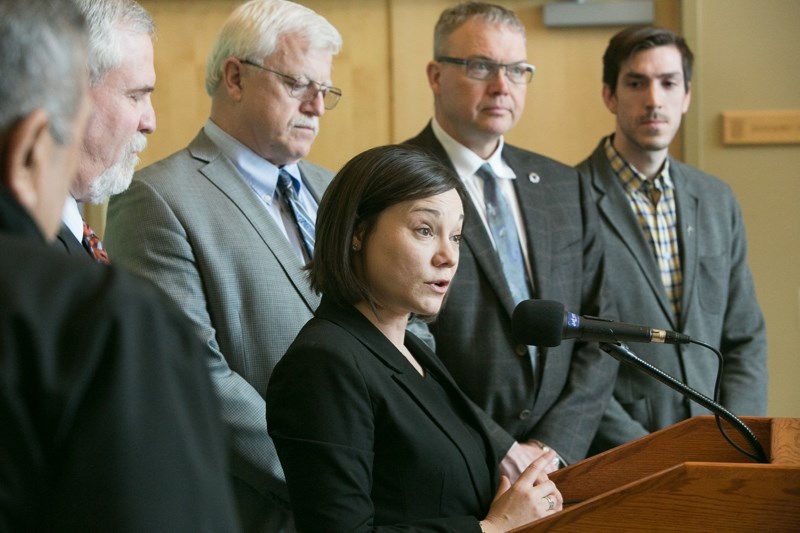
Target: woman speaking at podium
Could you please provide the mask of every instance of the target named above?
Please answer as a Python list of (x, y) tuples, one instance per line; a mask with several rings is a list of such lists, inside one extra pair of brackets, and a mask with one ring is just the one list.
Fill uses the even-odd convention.
[(312, 288), (323, 295), (315, 317), (307, 323), (275, 369), (267, 388), (268, 426), (284, 470), (298, 531), (442, 531), (486, 533), (510, 530), (562, 509), (562, 496), (542, 470), (554, 453), (541, 456), (512, 485), (498, 474), (498, 463), (505, 451), (493, 448), (486, 416), (465, 397), (436, 356), (407, 327), (410, 317), (432, 317), (438, 313), (457, 268), (464, 212), (462, 184), (452, 172), (421, 150), (403, 146), (384, 146), (365, 151), (346, 164), (332, 182), (318, 210), (314, 258), (309, 270)]

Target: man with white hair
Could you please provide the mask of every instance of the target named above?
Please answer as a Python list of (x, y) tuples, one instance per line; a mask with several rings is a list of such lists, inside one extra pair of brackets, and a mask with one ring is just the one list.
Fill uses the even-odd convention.
[(317, 205), (332, 176), (330, 172), (304, 161), (319, 130), (319, 117), (336, 105), (342, 92), (330, 84), (332, 59), (341, 47), (341, 35), (323, 17), (300, 5), (284, 0), (253, 0), (240, 5), (225, 22), (209, 56), (205, 87), (212, 100), (209, 120), (188, 147), (136, 173), (129, 191), (111, 199), (106, 240), (114, 261), (153, 281), (187, 312), (204, 342), (213, 350), (208, 365), (222, 403), (223, 417), (232, 431), (232, 478), (244, 531), (293, 531), (284, 474), (267, 430), (265, 396), (272, 370), (318, 305), (320, 297), (310, 290), (304, 269), (313, 252), (313, 232)]
[(100, 204), (128, 188), (139, 160), (137, 154), (146, 148), (146, 135), (154, 132), (156, 125), (155, 116), (150, 97), (155, 85), (152, 38), (155, 32), (155, 26), (149, 13), (134, 0), (75, 0), (87, 20), (89, 31), (89, 73), (90, 91), (94, 105), (81, 152), (78, 178), (72, 187), (62, 215), (63, 225), (57, 238), (69, 254), (92, 258), (101, 262), (108, 262), (108, 256), (94, 232), (84, 223), (78, 203)]

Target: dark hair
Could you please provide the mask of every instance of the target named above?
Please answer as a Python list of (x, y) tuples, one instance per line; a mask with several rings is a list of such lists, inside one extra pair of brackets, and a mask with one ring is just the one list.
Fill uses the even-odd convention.
[(310, 266), (310, 282), (313, 289), (342, 304), (366, 301), (374, 306), (370, 288), (356, 276), (352, 246), (354, 234), (358, 234), (364, 243), (372, 231), (379, 216), (385, 209), (401, 202), (426, 198), (456, 189), (463, 203), (466, 197), (461, 182), (454, 172), (426, 151), (409, 145), (389, 145), (370, 149), (353, 157), (335, 176), (321, 201), (317, 215), (314, 258)]
[(635, 26), (623, 30), (612, 37), (603, 57), (603, 83), (609, 87), (612, 95), (616, 93), (617, 84), (622, 63), (640, 51), (662, 46), (675, 46), (681, 54), (685, 89), (688, 91), (692, 75), (693, 55), (684, 38), (667, 29), (653, 26)]

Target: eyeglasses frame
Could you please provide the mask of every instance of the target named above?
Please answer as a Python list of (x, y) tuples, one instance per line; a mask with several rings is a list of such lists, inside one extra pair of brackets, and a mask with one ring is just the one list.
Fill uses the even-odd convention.
[[(517, 85), (525, 85), (530, 84), (536, 71), (536, 67), (534, 65), (521, 61), (510, 63), (500, 63), (482, 58), (459, 58), (448, 56), (438, 56), (435, 61), (442, 63), (448, 63), (463, 66), (466, 76), (472, 79), (483, 81), (489, 80), (499, 73), (499, 69), (503, 68), (504, 74), (509, 81)], [(493, 67), (491, 74), (484, 78), (475, 77), (468, 74), (469, 70), (469, 64), (475, 62), (484, 63)], [(509, 75), (509, 67), (524, 67), (527, 73), (527, 79), (522, 81), (515, 81)]]
[[(335, 108), (342, 96), (341, 89), (312, 80), (308, 80), (308, 83), (304, 83), (301, 79), (269, 68), (250, 60), (237, 58), (240, 63), (265, 71), (272, 73), (282, 78), (289, 91), (290, 96), (303, 102), (312, 102), (321, 91), (323, 94), (323, 102), (326, 110), (331, 110)], [(301, 96), (303, 92), (313, 85), (318, 87), (312, 97), (305, 99)], [(332, 102), (328, 102), (328, 93), (335, 96)]]

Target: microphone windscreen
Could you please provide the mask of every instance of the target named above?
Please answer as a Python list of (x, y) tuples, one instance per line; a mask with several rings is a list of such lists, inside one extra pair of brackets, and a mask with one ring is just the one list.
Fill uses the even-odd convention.
[(520, 302), (515, 309), (512, 316), (512, 332), (516, 341), (528, 345), (547, 347), (554, 347), (560, 345), (562, 338), (564, 326), (565, 309), (562, 303), (550, 300), (536, 300), (532, 299)]

